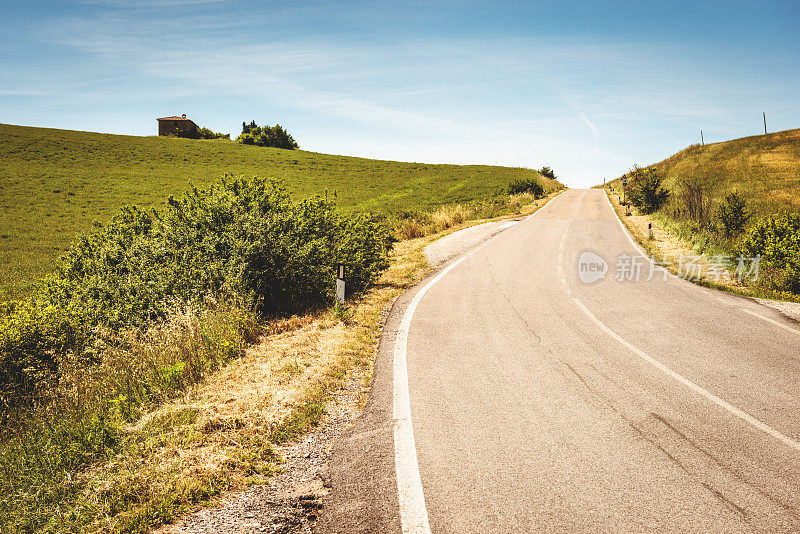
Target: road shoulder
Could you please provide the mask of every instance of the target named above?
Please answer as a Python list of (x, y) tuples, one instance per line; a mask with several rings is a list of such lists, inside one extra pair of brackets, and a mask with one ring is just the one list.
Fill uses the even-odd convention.
[[(649, 257), (661, 258), (682, 256), (695, 258), (702, 266), (708, 266), (711, 260), (707, 254), (697, 254), (689, 244), (667, 230), (653, 216), (637, 214), (625, 215), (625, 209), (614, 195), (604, 188), (606, 194), (618, 219), (628, 232)], [(748, 299), (775, 310), (783, 316), (792, 321), (800, 323), (800, 302), (796, 302), (768, 299), (755, 296), (747, 287), (740, 284), (731, 276), (723, 276), (716, 280), (711, 280), (704, 278), (697, 280), (687, 280), (702, 286), (740, 296)], [(673, 263), (668, 266), (669, 271), (674, 275), (686, 280), (687, 276), (682, 276), (677, 266)], [(652, 238), (648, 237), (649, 230), (652, 230)]]

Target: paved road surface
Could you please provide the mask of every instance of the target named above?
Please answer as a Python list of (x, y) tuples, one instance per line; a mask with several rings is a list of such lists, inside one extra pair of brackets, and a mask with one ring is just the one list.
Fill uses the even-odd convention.
[[(332, 490), (319, 523), (320, 532), (430, 531), (435, 532), (627, 532), (658, 531), (701, 532), (800, 532), (800, 325), (755, 302), (696, 286), (658, 271), (648, 282), (649, 264), (643, 264), (641, 281), (615, 281), (617, 256), (638, 254), (600, 190), (569, 190), (532, 217), (500, 233), (443, 274), (439, 272), (399, 299), (390, 315), (377, 360), (371, 401), (352, 431), (336, 445), (331, 467)], [(610, 263), (607, 277), (590, 285), (580, 281), (577, 273), (578, 255), (589, 249)], [(407, 378), (414, 446), (408, 450), (408, 420), (403, 419), (403, 372)], [(414, 308), (403, 354), (398, 355), (397, 331), (410, 306)], [(421, 491), (414, 484), (417, 464)]]

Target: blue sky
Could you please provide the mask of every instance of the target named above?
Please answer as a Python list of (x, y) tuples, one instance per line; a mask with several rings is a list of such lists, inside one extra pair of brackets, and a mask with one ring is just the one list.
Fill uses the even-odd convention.
[[(760, 115), (800, 105), (800, 1), (688, 2), (452, 2), (303, 2), (201, 0), (0, 1), (0, 122), (16, 124), (142, 135), (156, 134), (156, 117), (184, 113), (203, 126), (237, 135), (243, 121), (284, 125), (305, 150), (407, 161), (498, 164), (531, 167), (549, 166), (571, 187), (592, 186), (637, 164), (653, 163), (698, 140), (701, 127), (709, 142), (761, 132)], [(800, 127), (800, 106), (767, 117), (770, 131)]]

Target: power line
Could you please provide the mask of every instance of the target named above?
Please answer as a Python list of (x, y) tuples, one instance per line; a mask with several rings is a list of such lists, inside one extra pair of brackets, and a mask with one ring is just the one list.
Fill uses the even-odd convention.
[(776, 114), (793, 109), (798, 108), (800, 108), (800, 104), (786, 108), (774, 112), (766, 113), (767, 116)]
[[(721, 130), (706, 132), (712, 135), (716, 136), (720, 134), (726, 133), (731, 131), (753, 123), (759, 120), (757, 117), (751, 120), (733, 127), (728, 128)], [(768, 113), (763, 113), (762, 118), (780, 113), (794, 109), (800, 108), (800, 104), (792, 106), (786, 108)], [(766, 130), (766, 123), (765, 125), (765, 132)]]
[(758, 120), (757, 118), (741, 124), (724, 130), (714, 131), (713, 131), (709, 133), (715, 134), (724, 133), (744, 126), (752, 123)]

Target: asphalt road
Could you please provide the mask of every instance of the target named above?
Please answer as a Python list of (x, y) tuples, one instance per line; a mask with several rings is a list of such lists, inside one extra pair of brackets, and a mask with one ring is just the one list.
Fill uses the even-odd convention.
[[(533, 216), (503, 231), (470, 253), (454, 260), (398, 300), (390, 314), (379, 352), (370, 402), (354, 428), (336, 446), (331, 465), (331, 490), (317, 528), (322, 532), (543, 532), (800, 532), (800, 325), (753, 301), (697, 286), (656, 269), (649, 281), (649, 264), (642, 261), (641, 279), (616, 281), (616, 261), (639, 255), (600, 190), (569, 190)], [(606, 277), (587, 285), (578, 276), (578, 258), (590, 250), (608, 262)]]

